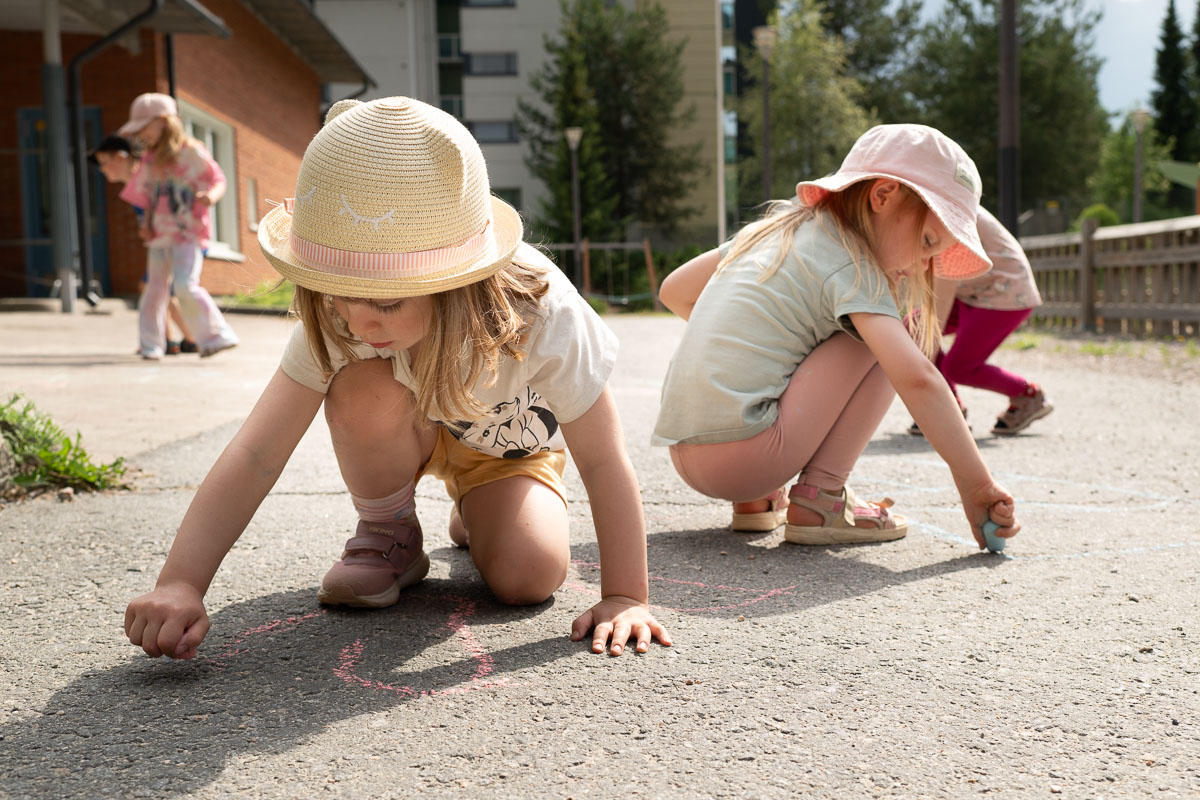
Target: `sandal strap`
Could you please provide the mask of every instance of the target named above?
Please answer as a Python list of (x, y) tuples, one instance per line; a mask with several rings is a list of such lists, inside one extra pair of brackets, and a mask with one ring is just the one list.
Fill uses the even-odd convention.
[(891, 517), (887, 509), (893, 504), (889, 497), (878, 503), (861, 503), (848, 485), (843, 487), (841, 495), (837, 496), (809, 485), (797, 484), (790, 489), (789, 497), (792, 502), (820, 514), (825, 527), (855, 527), (857, 521), (861, 520), (870, 522), (880, 529), (887, 528)]
[(791, 502), (813, 511), (822, 516), (824, 527), (844, 527), (853, 525), (853, 518), (845, 494), (845, 489), (840, 497), (809, 485), (796, 483), (789, 492), (789, 498)]
[(381, 556), (394, 566), (399, 567), (408, 565), (411, 559), (406, 553), (408, 549), (408, 543), (399, 541), (389, 536), (365, 532), (359, 532), (345, 543), (344, 549), (347, 554), (365, 551)]

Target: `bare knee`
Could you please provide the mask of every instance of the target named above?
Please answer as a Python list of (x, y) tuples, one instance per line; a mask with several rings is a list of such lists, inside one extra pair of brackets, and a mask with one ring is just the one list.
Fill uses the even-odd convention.
[(415, 403), (411, 391), (394, 379), (390, 360), (374, 358), (348, 364), (338, 371), (331, 382), (324, 405), (326, 419), (334, 438), (359, 437), (369, 439), (392, 432), (398, 424), (410, 425)]
[(487, 566), (480, 565), (480, 572), (492, 592), (501, 603), (515, 606), (540, 604), (550, 598), (565, 580), (567, 571), (567, 557), (552, 552), (532, 553), (527, 552), (494, 558)]

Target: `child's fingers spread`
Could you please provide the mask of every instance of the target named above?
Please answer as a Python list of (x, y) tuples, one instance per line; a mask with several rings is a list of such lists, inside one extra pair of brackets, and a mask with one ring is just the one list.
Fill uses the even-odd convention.
[(651, 620), (650, 627), (653, 636), (664, 646), (671, 646), (672, 642), (671, 636), (664, 626), (655, 620)]
[(637, 653), (644, 653), (648, 651), (652, 635), (651, 627), (647, 624), (637, 625), (636, 634), (637, 638), (636, 649)]
[(610, 654), (616, 656), (621, 654), (624, 650), (625, 645), (628, 641), (632, 631), (630, 623), (620, 622), (615, 627), (612, 636), (612, 642), (609, 650)]
[(596, 625), (593, 632), (592, 651), (596, 653), (601, 653), (605, 652), (605, 646), (610, 637), (613, 627), (611, 623), (601, 623)]
[(581, 641), (593, 627), (593, 614), (590, 609), (578, 617), (573, 623), (570, 637), (571, 641)]

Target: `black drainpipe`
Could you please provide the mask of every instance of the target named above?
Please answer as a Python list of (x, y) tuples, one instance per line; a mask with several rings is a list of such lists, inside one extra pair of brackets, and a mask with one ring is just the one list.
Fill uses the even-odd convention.
[(168, 94), (175, 99), (176, 95), (176, 78), (173, 39), (173, 34), (164, 34), (165, 57), (167, 70), (168, 88)]
[(93, 306), (98, 305), (99, 299), (92, 290), (93, 256), (91, 248), (87, 172), (87, 155), (85, 134), (82, 122), (82, 92), (80, 75), (83, 64), (108, 47), (125, 34), (139, 27), (163, 8), (165, 0), (151, 0), (148, 8), (79, 53), (70, 62), (68, 74), (68, 103), (70, 134), (73, 146), (73, 164), (81, 286), (84, 299)]

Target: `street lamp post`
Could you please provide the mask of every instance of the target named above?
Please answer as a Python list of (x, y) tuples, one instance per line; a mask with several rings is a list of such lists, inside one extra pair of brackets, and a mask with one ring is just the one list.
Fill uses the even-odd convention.
[(770, 81), (770, 57), (777, 38), (775, 26), (756, 26), (752, 31), (754, 44), (762, 59), (762, 115), (763, 132), (762, 173), (764, 202), (770, 201), (772, 197), (771, 151), (770, 128), (770, 103), (769, 99)]
[(579, 194), (578, 161), (577, 153), (583, 132), (581, 127), (567, 127), (564, 131), (570, 152), (573, 229), (574, 239), (574, 281), (577, 289), (581, 289), (580, 285), (582, 249), (581, 218)]
[(1134, 184), (1132, 220), (1135, 224), (1142, 221), (1143, 168), (1143, 134), (1150, 114), (1145, 108), (1138, 108), (1132, 112), (1131, 116), (1135, 132), (1134, 177)]

